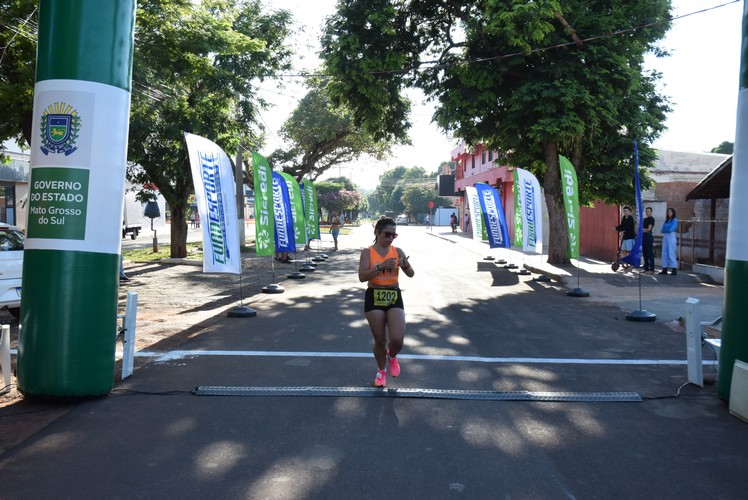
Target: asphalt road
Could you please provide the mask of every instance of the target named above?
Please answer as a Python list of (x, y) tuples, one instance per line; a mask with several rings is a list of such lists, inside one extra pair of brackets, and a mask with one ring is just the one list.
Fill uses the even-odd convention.
[[(20, 445), (0, 456), (0, 498), (140, 498), (407, 499), (704, 498), (745, 499), (744, 477), (748, 474), (748, 424), (730, 415), (714, 388), (683, 387), (678, 398), (672, 397), (686, 380), (684, 334), (663, 323), (628, 323), (617, 306), (567, 297), (563, 285), (536, 282), (483, 260), (476, 247), (440, 238), (419, 226), (399, 227), (396, 243), (406, 251), (417, 275), (401, 279), (409, 328), (401, 358), (402, 374), (372, 396), (341, 396), (346, 389), (369, 390), (375, 373), (369, 329), (363, 317), (363, 286), (356, 279), (357, 254), (372, 241), (371, 228), (363, 226), (341, 240), (341, 248), (303, 281), (282, 281), (286, 293), (256, 295), (248, 304), (259, 313), (256, 318), (229, 318), (223, 313), (195, 327), (193, 336), (176, 350), (140, 352), (135, 374), (107, 397), (84, 402)], [(230, 392), (249, 387), (270, 388), (268, 396), (201, 396), (191, 393), (197, 388), (216, 387)], [(536, 396), (543, 393), (549, 401), (453, 399), (464, 394)], [(322, 395), (272, 396), (285, 387), (329, 389)], [(604, 402), (606, 395), (634, 394), (644, 398), (637, 402)], [(590, 401), (559, 401), (568, 396), (580, 396)]]

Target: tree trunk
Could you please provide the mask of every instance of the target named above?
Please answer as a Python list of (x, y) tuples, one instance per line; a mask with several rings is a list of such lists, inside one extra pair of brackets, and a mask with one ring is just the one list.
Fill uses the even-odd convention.
[(172, 206), (170, 204), (171, 214), (171, 249), (170, 258), (185, 258), (187, 255), (187, 249), (186, 245), (187, 241), (187, 234), (186, 211), (185, 207), (176, 205)]
[(546, 139), (543, 145), (543, 156), (546, 167), (544, 178), (544, 191), (549, 217), (548, 263), (555, 265), (569, 264), (568, 249), (568, 237), (561, 183), (557, 144), (551, 139)]
[(33, 112), (34, 111), (30, 110), (23, 114), (21, 120), (21, 128), (24, 139), (27, 141), (27, 144), (30, 148), (31, 142), (32, 131), (33, 123)]

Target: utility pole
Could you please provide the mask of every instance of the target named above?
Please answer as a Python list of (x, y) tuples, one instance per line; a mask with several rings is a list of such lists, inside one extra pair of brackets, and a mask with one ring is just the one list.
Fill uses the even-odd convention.
[(742, 21), (742, 35), (741, 60), (739, 76), (739, 89), (736, 134), (731, 177), (725, 274), (725, 293), (723, 309), (722, 340), (719, 363), (718, 396), (729, 401), (733, 369), (735, 360), (748, 361), (748, 309), (745, 305), (748, 301), (748, 226), (745, 216), (748, 211), (748, 198), (744, 195), (748, 187), (748, 38), (748, 0), (745, 0)]
[(40, 0), (39, 5), (39, 27), (34, 95), (28, 228), (24, 253), (21, 321), (24, 329), (19, 342), (17, 371), (19, 390), (26, 395), (48, 397), (87, 397), (107, 394), (113, 389), (121, 242), (121, 231), (134, 43), (135, 0)]

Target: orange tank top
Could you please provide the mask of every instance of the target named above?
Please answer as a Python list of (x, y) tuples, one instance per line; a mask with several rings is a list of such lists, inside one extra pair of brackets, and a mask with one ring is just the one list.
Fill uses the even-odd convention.
[[(399, 278), (399, 267), (397, 267), (393, 270), (386, 270), (379, 274), (374, 278), (368, 281), (369, 283), (378, 287), (393, 287), (397, 286)], [(394, 258), (399, 262), (399, 255), (396, 247), (390, 245), (387, 254), (383, 257), (371, 246), (369, 247), (370, 259), (370, 269), (390, 258)]]

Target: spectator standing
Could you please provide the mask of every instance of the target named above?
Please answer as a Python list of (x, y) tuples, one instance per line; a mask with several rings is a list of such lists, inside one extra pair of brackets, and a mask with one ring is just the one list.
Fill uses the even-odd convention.
[(649, 273), (654, 273), (655, 268), (654, 247), (654, 240), (653, 231), (655, 223), (655, 219), (652, 215), (652, 208), (648, 206), (645, 210), (645, 217), (642, 224), (642, 230), (643, 236), (642, 247), (644, 262), (644, 272)]
[(627, 256), (633, 248), (636, 236), (635, 233), (635, 225), (633, 217), (631, 214), (630, 207), (626, 206), (623, 209), (623, 216), (619, 225), (614, 228), (617, 232), (622, 233), (621, 252), (621, 257)]
[(336, 215), (332, 217), (330, 231), (333, 237), (334, 243), (334, 247), (333, 251), (338, 251), (338, 236), (340, 232), (340, 228), (342, 227), (342, 224), (340, 216)]
[(663, 236), (662, 245), (662, 269), (660, 273), (664, 275), (668, 274), (667, 269), (672, 269), (671, 275), (677, 275), (677, 238), (678, 222), (675, 210), (671, 208), (667, 208), (666, 219), (661, 230)]

